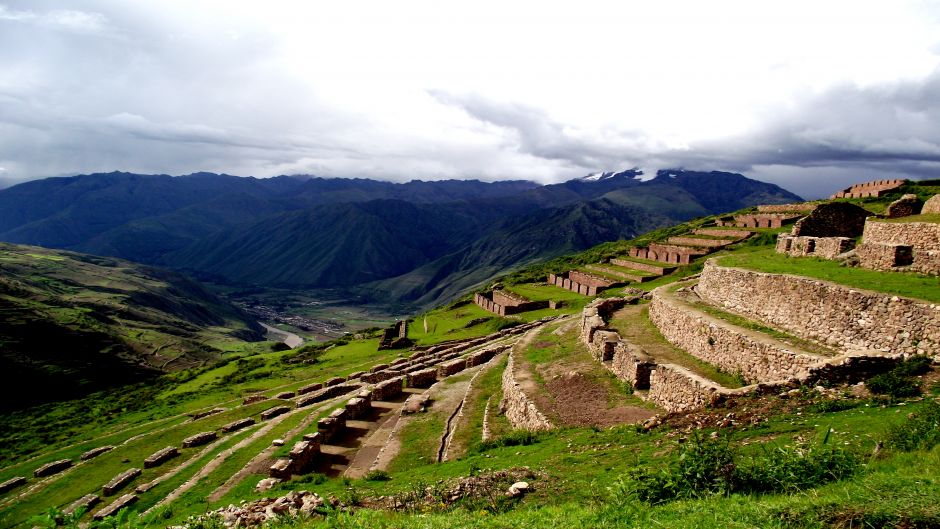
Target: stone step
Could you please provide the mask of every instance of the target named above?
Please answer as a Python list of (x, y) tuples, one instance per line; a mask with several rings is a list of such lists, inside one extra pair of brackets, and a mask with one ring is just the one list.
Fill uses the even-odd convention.
[(615, 265), (593, 264), (584, 266), (588, 270), (620, 280), (627, 280), (637, 282), (643, 282), (652, 280), (659, 277), (641, 272), (619, 267)]
[(610, 264), (623, 268), (636, 270), (660, 276), (674, 271), (677, 267), (669, 266), (664, 266), (661, 264), (652, 264), (653, 261), (646, 262), (640, 259), (624, 256), (610, 259)]

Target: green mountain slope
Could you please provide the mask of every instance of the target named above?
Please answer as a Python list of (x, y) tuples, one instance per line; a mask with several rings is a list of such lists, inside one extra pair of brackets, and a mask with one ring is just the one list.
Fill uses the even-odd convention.
[(220, 359), (223, 349), (242, 346), (244, 340), (261, 340), (260, 328), (244, 314), (178, 273), (143, 266), (121, 260), (27, 246), (0, 244), (0, 370), (3, 374), (1, 407), (11, 409), (78, 396), (104, 387), (121, 385), (167, 371), (199, 365)]

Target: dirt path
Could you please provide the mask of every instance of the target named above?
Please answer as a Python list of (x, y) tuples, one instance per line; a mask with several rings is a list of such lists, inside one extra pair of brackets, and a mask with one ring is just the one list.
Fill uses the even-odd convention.
[[(616, 383), (604, 366), (593, 358), (579, 339), (575, 340), (574, 350), (550, 362), (534, 365), (524, 359), (524, 349), (531, 345), (543, 347), (562, 347), (549, 341), (533, 343), (542, 329), (533, 329), (516, 345), (516, 378), (528, 396), (532, 398), (541, 411), (558, 420), (558, 424), (577, 426), (610, 426), (619, 424), (639, 422), (655, 414), (653, 410), (646, 407), (635, 398), (628, 396)], [(552, 333), (566, 339), (579, 332), (576, 319), (566, 322)]]
[[(458, 450), (467, 447), (454, 446), (453, 442), (457, 432), (460, 428), (469, 426), (467, 416), (468, 404), (467, 400), (471, 395), (475, 387), (475, 383), (480, 376), (487, 372), (504, 359), (505, 353), (497, 355), (481, 366), (469, 381), (466, 386), (463, 392), (463, 396), (460, 403), (451, 417), (446, 426), (446, 431), (442, 440), (442, 444), (439, 454), (438, 462), (452, 460), (452, 450)], [(486, 403), (489, 404), (489, 398)]]

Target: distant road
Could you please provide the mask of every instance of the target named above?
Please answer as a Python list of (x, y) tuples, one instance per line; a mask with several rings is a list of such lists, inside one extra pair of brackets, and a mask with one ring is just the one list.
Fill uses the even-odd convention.
[(282, 342), (292, 348), (298, 347), (304, 343), (304, 339), (299, 336), (299, 335), (285, 331), (281, 329), (259, 322), (260, 325), (266, 329), (269, 333), (274, 335)]

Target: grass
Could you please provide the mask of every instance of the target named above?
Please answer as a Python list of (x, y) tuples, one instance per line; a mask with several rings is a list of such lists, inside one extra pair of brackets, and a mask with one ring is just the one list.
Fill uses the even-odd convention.
[(856, 288), (914, 298), (934, 302), (940, 302), (940, 277), (936, 276), (932, 277), (914, 273), (881, 272), (854, 267), (842, 266), (839, 262), (809, 257), (795, 258), (776, 253), (773, 248), (762, 248), (754, 251), (738, 252), (721, 256), (717, 263), (723, 266), (743, 268), (768, 273), (798, 275), (832, 282)]
[(900, 223), (922, 222), (929, 223), (940, 223), (940, 214), (920, 214), (911, 216), (889, 219), (873, 219), (871, 220), (877, 222)]
[(686, 368), (727, 388), (737, 388), (745, 385), (740, 376), (735, 374), (726, 373), (711, 364), (703, 361), (676, 347), (663, 337), (659, 331), (648, 318), (648, 305), (635, 305), (626, 307), (613, 315), (608, 323), (611, 328), (618, 331), (621, 337), (643, 349), (659, 363), (673, 363)]
[[(691, 306), (700, 311), (742, 328), (761, 333), (792, 346), (814, 354), (825, 356), (833, 356), (837, 353), (831, 349), (782, 331), (767, 326), (755, 321), (708, 304), (696, 298), (690, 297), (683, 297), (679, 299), (684, 303)], [(670, 290), (674, 292), (680, 285)]]

